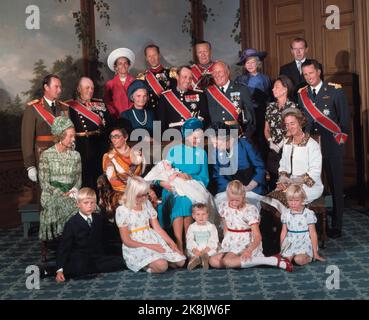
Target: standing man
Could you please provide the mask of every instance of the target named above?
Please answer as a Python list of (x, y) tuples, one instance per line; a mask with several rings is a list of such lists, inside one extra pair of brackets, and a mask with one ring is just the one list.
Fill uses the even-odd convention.
[(203, 127), (206, 128), (210, 123), (210, 118), (205, 94), (199, 90), (193, 90), (189, 89), (192, 81), (192, 73), (190, 67), (182, 66), (177, 70), (177, 85), (175, 89), (168, 90), (162, 93), (159, 104), (160, 105), (158, 115), (162, 125), (162, 132), (169, 128), (176, 128), (180, 129), (184, 122), (190, 118), (195, 117), (203, 121)]
[(78, 96), (76, 100), (68, 101), (70, 108), (70, 117), (74, 125), (76, 132), (76, 150), (81, 154), (82, 168), (82, 187), (88, 187), (96, 190), (96, 183), (97, 179), (102, 173), (102, 156), (108, 149), (108, 141), (106, 131), (112, 123), (112, 119), (104, 103), (99, 99), (93, 99), (94, 89), (94, 85), (91, 79), (86, 77), (82, 77), (78, 84), (77, 90)]
[(328, 230), (328, 237), (337, 238), (341, 236), (342, 225), (342, 221), (344, 206), (343, 192), (344, 174), (343, 169), (344, 145), (348, 137), (349, 127), (350, 113), (347, 99), (341, 85), (333, 83), (326, 83), (321, 80), (321, 75), (320, 64), (315, 60), (308, 60), (303, 63), (302, 68), (304, 76), (308, 84), (306, 87), (300, 89), (298, 94), (299, 98), (299, 104), (304, 110), (308, 118), (307, 133), (316, 134), (320, 136), (322, 156), (323, 156), (323, 169), (326, 174), (329, 186), (333, 199), (333, 207), (332, 228)]
[(160, 49), (156, 44), (151, 44), (145, 47), (144, 52), (146, 61), (149, 68), (145, 72), (141, 73), (137, 76), (137, 79), (144, 80), (149, 88), (148, 93), (149, 93), (148, 100), (148, 108), (156, 112), (158, 107), (160, 97), (162, 92), (176, 87), (176, 72), (175, 68), (167, 69), (169, 68), (164, 68), (160, 61)]
[[(299, 89), (303, 87), (307, 84), (304, 77), (302, 73), (302, 65), (307, 59), (307, 54), (309, 49), (307, 42), (304, 38), (295, 38), (292, 42), (290, 47), (292, 56), (294, 57), (294, 61), (285, 65), (281, 66), (279, 74), (288, 76), (292, 82), (294, 87), (293, 92), (293, 97), (296, 103), (298, 99), (297, 93)], [(320, 64), (320, 69), (322, 73), (321, 75), (323, 80), (323, 70)]]
[(37, 182), (38, 169), (38, 165), (40, 154), (45, 150), (54, 145), (54, 141), (51, 132), (51, 126), (55, 118), (55, 117), (63, 115), (68, 117), (68, 105), (58, 100), (62, 92), (62, 86), (60, 78), (56, 75), (50, 74), (43, 79), (42, 84), (44, 94), (43, 98), (34, 100), (28, 103), (23, 114), (21, 132), (21, 142), (23, 158), (25, 167), (27, 170), (29, 179), (34, 182)]
[(211, 46), (210, 42), (206, 41), (202, 41), (195, 44), (195, 52), (197, 60), (197, 64), (192, 64), (191, 69), (193, 75), (192, 88), (197, 89), (204, 90), (210, 85), (214, 84), (214, 80), (212, 76), (213, 66), (214, 68), (214, 63), (211, 59)]
[(223, 61), (217, 61), (214, 65), (212, 74), (214, 78), (215, 84), (208, 87), (206, 92), (211, 123), (215, 124), (219, 122), (224, 123), (228, 126), (239, 129), (248, 137), (251, 137), (255, 130), (256, 124), (254, 106), (247, 87), (230, 80), (230, 69)]

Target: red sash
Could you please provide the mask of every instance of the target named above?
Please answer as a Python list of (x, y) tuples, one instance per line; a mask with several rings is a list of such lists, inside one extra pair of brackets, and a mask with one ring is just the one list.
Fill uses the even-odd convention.
[(83, 105), (81, 104), (77, 101), (68, 101), (68, 103), (72, 109), (81, 114), (87, 118), (98, 126), (100, 126), (102, 125), (102, 121), (100, 117), (96, 114)]
[(200, 65), (194, 64), (191, 68), (192, 73), (193, 75), (193, 79), (195, 83), (198, 83), (202, 76), (207, 72), (212, 72), (213, 66), (214, 68), (214, 63), (213, 63), (208, 67), (210, 68), (205, 68)]
[(33, 106), (38, 113), (51, 128), (55, 118), (56, 117), (44, 108), (43, 100), (40, 100), (38, 103), (34, 104), (33, 105)]
[(323, 114), (311, 101), (308, 96), (308, 88), (306, 87), (299, 92), (300, 96), (305, 108), (314, 120), (324, 127), (326, 129), (332, 133), (335, 139), (338, 144), (343, 144), (346, 142), (348, 135), (342, 132), (340, 127), (331, 119)]
[(148, 71), (146, 75), (146, 80), (150, 86), (157, 96), (160, 96), (164, 89), (160, 84), (159, 82), (156, 78), (151, 71)]
[(170, 90), (168, 91), (163, 92), (163, 94), (172, 107), (175, 109), (178, 114), (186, 120), (192, 117), (192, 115), (185, 105), (181, 102), (173, 92), (173, 91)]
[(237, 109), (229, 99), (221, 92), (217, 86), (213, 85), (212, 85), (208, 87), (208, 91), (211, 95), (221, 107), (223, 107), (237, 122), (239, 113), (238, 113)]

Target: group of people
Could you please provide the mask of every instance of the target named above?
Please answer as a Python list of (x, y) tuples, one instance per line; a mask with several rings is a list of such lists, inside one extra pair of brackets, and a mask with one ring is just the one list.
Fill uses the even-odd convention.
[[(104, 100), (94, 99), (94, 85), (91, 79), (83, 76), (78, 83), (76, 99), (64, 102), (59, 100), (62, 88), (58, 75), (48, 75), (43, 81), (44, 97), (27, 103), (22, 122), (22, 151), (29, 178), (39, 184), (41, 190), (40, 237), (42, 241), (60, 239), (57, 263), (57, 281), (63, 281), (66, 276), (117, 270), (124, 265), (123, 260), (103, 254), (100, 216), (118, 228), (125, 265), (134, 271), (162, 272), (171, 267), (183, 267), (187, 256), (190, 271), (201, 263), (206, 268), (233, 268), (269, 265), (292, 271), (292, 260), (301, 265), (316, 259), (323, 260), (318, 251), (315, 214), (305, 206), (323, 194), (321, 175), (324, 168), (333, 198), (332, 228), (328, 229), (328, 235), (335, 238), (341, 236), (343, 207), (343, 149), (348, 135), (349, 115), (347, 100), (341, 85), (322, 82), (322, 65), (315, 60), (305, 58), (308, 51), (306, 40), (298, 37), (291, 42), (291, 52), (296, 61), (281, 67), (280, 74), (273, 83), (267, 75), (261, 73), (263, 60), (268, 54), (251, 48), (244, 51), (238, 64), (244, 66), (245, 74), (231, 81), (229, 66), (220, 60), (212, 61), (210, 42), (202, 41), (195, 45), (197, 64), (168, 69), (160, 64), (160, 48), (154, 44), (146, 46), (144, 53), (149, 68), (135, 78), (129, 72), (135, 62), (135, 54), (127, 48), (118, 48), (109, 55), (107, 64), (116, 75), (105, 84)], [(154, 167), (147, 163), (142, 152), (128, 142), (136, 129), (144, 129), (147, 134), (143, 140), (152, 141), (155, 120), (161, 124), (161, 130), (177, 129), (182, 139), (168, 149), (164, 159)], [(261, 204), (276, 208), (282, 215), (281, 253), (271, 257), (263, 256), (261, 233), (259, 229)], [(204, 131), (207, 137), (208, 153), (204, 148)]]

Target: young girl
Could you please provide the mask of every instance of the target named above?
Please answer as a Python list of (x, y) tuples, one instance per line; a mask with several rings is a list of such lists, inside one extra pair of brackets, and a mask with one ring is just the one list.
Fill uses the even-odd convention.
[(196, 204), (192, 206), (192, 217), (196, 221), (189, 226), (186, 235), (186, 245), (187, 253), (190, 258), (188, 265), (188, 270), (191, 271), (197, 266), (201, 264), (206, 271), (209, 266), (209, 257), (214, 256), (218, 250), (219, 240), (216, 226), (208, 221), (209, 217), (209, 208), (204, 204)]
[(224, 238), (221, 245), (221, 253), (215, 256), (211, 257), (209, 262), (212, 267), (217, 268), (247, 268), (260, 265), (265, 265), (276, 266), (291, 272), (292, 270), (292, 264), (289, 260), (282, 257), (280, 255), (276, 256), (266, 257), (263, 255), (261, 237), (259, 226), (260, 218), (258, 210), (255, 206), (246, 203), (246, 195), (245, 188), (240, 181), (235, 180), (228, 183), (226, 191), (227, 197), (227, 201), (223, 201), (219, 206), (219, 213), (223, 220), (224, 228)]
[(286, 257), (289, 261), (293, 261), (299, 265), (304, 265), (310, 263), (313, 259), (321, 261), (325, 261), (325, 259), (318, 254), (318, 239), (315, 224), (317, 220), (314, 212), (304, 207), (304, 203), (306, 196), (305, 192), (301, 185), (297, 184), (291, 184), (286, 191), (286, 196), (289, 209), (284, 211), (281, 216), (282, 228), (280, 240), (281, 244), (281, 253), (282, 257)]
[(142, 178), (137, 176), (132, 176), (128, 181), (126, 191), (123, 200), (123, 204), (119, 206), (116, 212), (116, 222), (118, 226), (123, 244), (122, 247), (123, 254), (127, 267), (135, 272), (143, 268), (148, 272), (157, 273), (161, 273), (167, 271), (168, 265), (174, 268), (183, 266), (186, 258), (180, 252), (174, 242), (160, 226), (157, 217), (157, 213), (148, 199), (149, 189), (148, 183)]

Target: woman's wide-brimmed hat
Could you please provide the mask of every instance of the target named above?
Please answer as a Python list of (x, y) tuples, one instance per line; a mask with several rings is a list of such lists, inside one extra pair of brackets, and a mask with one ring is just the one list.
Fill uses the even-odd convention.
[(197, 118), (191, 118), (187, 120), (186, 120), (182, 126), (181, 131), (182, 132), (182, 136), (185, 138), (189, 135), (193, 133), (195, 130), (199, 129), (203, 129), (203, 125), (202, 121)]
[(127, 48), (120, 48), (113, 50), (109, 55), (107, 61), (108, 66), (111, 71), (115, 72), (114, 65), (117, 59), (123, 57), (129, 59), (130, 63), (129, 69), (131, 69), (133, 66), (135, 62), (135, 55), (132, 50), (131, 50)]
[(239, 65), (244, 65), (245, 62), (247, 58), (252, 57), (257, 57), (261, 60), (262, 60), (267, 56), (267, 52), (265, 51), (257, 51), (257, 50), (253, 48), (249, 48), (244, 50), (238, 63), (236, 64)]
[(71, 120), (67, 117), (61, 116), (55, 118), (53, 123), (51, 127), (51, 133), (55, 136), (60, 136), (66, 129), (74, 127), (74, 125)]

